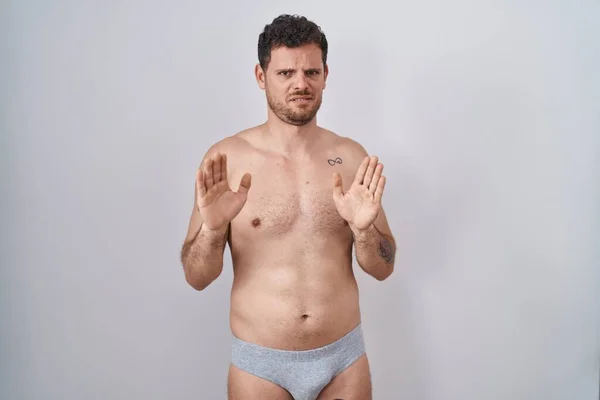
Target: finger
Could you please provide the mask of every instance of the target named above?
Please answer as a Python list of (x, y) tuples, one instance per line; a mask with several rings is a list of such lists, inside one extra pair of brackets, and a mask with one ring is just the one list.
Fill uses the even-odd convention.
[(333, 191), (334, 197), (342, 197), (343, 195), (343, 183), (341, 175), (337, 172), (333, 174)]
[(242, 177), (240, 183), (237, 193), (246, 194), (249, 190), (251, 186), (251, 174), (249, 173), (245, 173)]
[(213, 165), (213, 160), (214, 159), (210, 158), (205, 161), (205, 163), (203, 168), (203, 172), (205, 179), (205, 181), (206, 189), (209, 190), (213, 187), (214, 183), (213, 174), (213, 170), (212, 163)]
[(206, 192), (206, 190), (204, 178), (204, 174), (201, 168), (196, 171), (196, 189), (197, 197), (201, 198), (205, 196)]
[(356, 173), (355, 177), (354, 182), (359, 185), (363, 183), (364, 176), (369, 162), (369, 158), (368, 156), (363, 159)]
[(213, 165), (213, 176), (214, 182), (215, 184), (219, 183), (222, 179), (221, 174), (221, 170), (222, 156), (219, 152), (215, 157)]
[(378, 183), (374, 194), (374, 198), (375, 204), (381, 204), (382, 197), (385, 186), (386, 180), (385, 176), (381, 176)]
[(375, 170), (375, 168), (378, 162), (378, 158), (376, 156), (372, 156), (369, 161), (369, 163), (365, 173), (365, 176), (363, 181), (363, 185), (369, 187), (370, 184)]
[(225, 182), (228, 178), (227, 163), (227, 156), (224, 152), (224, 154), (222, 154), (221, 163), (221, 180), (225, 180)]
[(379, 180), (381, 176), (383, 168), (383, 164), (379, 163), (375, 169), (375, 171), (373, 177), (369, 186), (369, 192), (374, 193), (378, 185)]

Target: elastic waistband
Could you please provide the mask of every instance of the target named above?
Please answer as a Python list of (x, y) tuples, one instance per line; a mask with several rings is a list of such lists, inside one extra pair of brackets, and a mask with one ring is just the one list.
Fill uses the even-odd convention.
[(233, 335), (232, 351), (234, 358), (243, 354), (255, 357), (266, 357), (270, 359), (275, 359), (283, 361), (308, 361), (318, 359), (328, 355), (346, 351), (359, 347), (364, 348), (362, 326), (360, 323), (353, 330), (334, 342), (318, 348), (305, 350), (285, 350), (270, 348), (247, 342), (240, 339)]

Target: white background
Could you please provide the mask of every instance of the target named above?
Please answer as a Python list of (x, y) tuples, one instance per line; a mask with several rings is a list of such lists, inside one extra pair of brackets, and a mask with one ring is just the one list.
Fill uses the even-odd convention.
[(222, 276), (202, 293), (187, 287), (178, 258), (192, 205), (194, 172), (207, 147), (223, 137), (264, 121), (266, 114), (264, 95), (253, 80), (257, 38), (264, 25), (281, 13), (300, 13), (317, 22), (328, 36), (330, 77), (318, 123), (345, 136), (353, 137), (384, 162), (388, 181), (383, 203), (399, 245), (397, 269), (390, 279), (380, 283), (358, 270), (364, 328), (372, 369), (375, 400), (594, 400), (598, 398), (600, 347), (599, 161), (600, 138), (600, 4), (596, 1), (439, 1), (361, 2), (360, 6), (341, 1), (237, 2), (168, 1), (14, 1), (1, 3), (1, 182), (0, 399), (224, 399), (230, 352), (229, 293), (232, 277), (229, 255)]

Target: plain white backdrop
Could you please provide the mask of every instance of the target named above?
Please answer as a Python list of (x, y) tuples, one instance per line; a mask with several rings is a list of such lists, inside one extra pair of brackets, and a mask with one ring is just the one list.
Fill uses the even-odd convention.
[(0, 294), (0, 398), (10, 400), (225, 399), (226, 377), (230, 354), (229, 297), (232, 275), (228, 252), (223, 275), (206, 290), (198, 293), (186, 284), (178, 258), (192, 205), (194, 172), (208, 146), (223, 137), (264, 121), (267, 104), (253, 77), (258, 33), (280, 13), (299, 13), (318, 23), (328, 36), (330, 77), (318, 121), (321, 125), (357, 140), (385, 163), (388, 182), (383, 202), (399, 246), (396, 271), (388, 281), (378, 282), (358, 270), (364, 326), (376, 400), (594, 400), (598, 398), (600, 351), (599, 154), (600, 146), (600, 4), (596, 1), (397, 1), (229, 2), (175, 1), (3, 1), (1, 5), (1, 136), (2, 218)]

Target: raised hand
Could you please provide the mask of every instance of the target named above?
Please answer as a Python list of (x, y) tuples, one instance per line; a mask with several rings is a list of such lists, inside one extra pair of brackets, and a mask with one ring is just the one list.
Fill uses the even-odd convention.
[(351, 228), (361, 230), (367, 229), (375, 220), (381, 208), (381, 200), (386, 180), (385, 176), (382, 176), (383, 164), (379, 163), (376, 156), (364, 158), (357, 171), (354, 180), (348, 191), (344, 193), (341, 175), (336, 172), (333, 177), (333, 194), (334, 202), (341, 217), (345, 219), (349, 224)]
[(229, 185), (227, 171), (227, 155), (219, 153), (212, 157), (206, 159), (196, 173), (196, 189), (197, 207), (202, 218), (204, 227), (209, 230), (219, 230), (224, 228), (240, 212), (247, 200), (247, 194), (251, 184), (251, 175), (247, 173), (243, 175), (237, 192), (233, 192)]

